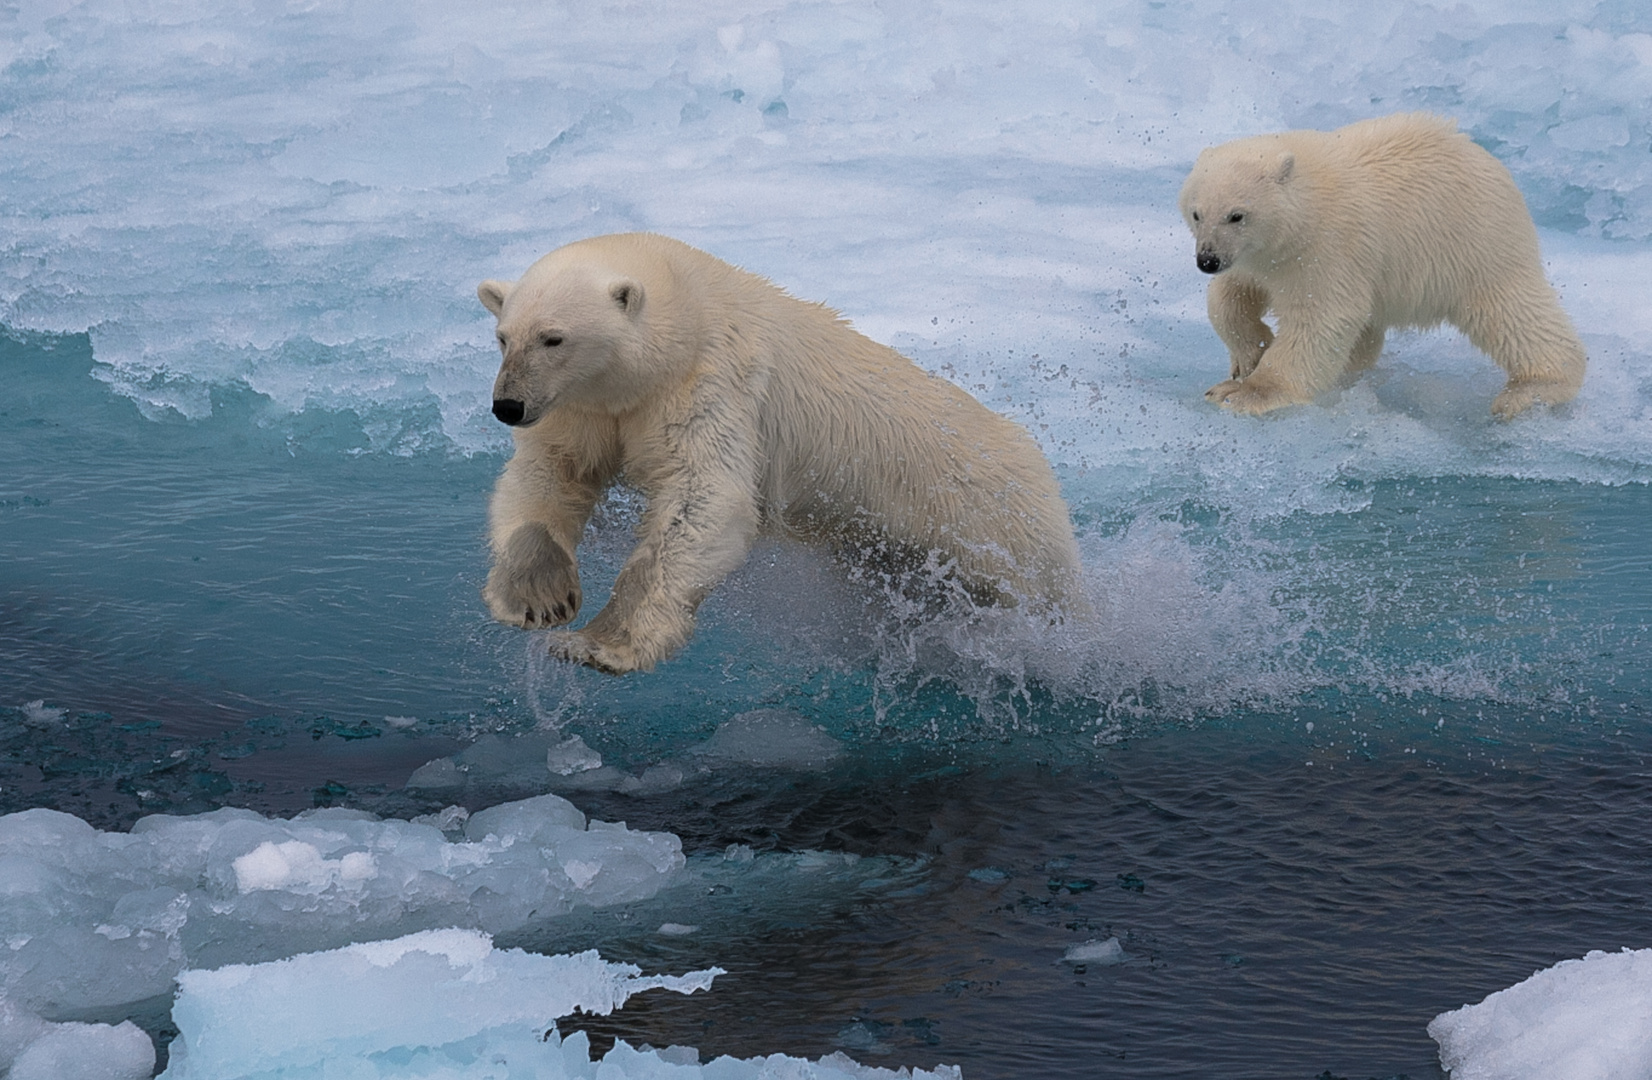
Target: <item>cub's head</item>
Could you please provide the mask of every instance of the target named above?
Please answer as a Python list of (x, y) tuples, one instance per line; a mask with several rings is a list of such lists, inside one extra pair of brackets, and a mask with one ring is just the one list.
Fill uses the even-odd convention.
[(639, 403), (648, 375), (644, 363), (647, 352), (645, 317), (647, 299), (642, 283), (597, 261), (568, 256), (566, 247), (538, 261), (517, 283), (484, 280), (477, 289), (479, 300), (498, 319), (496, 335), (503, 359), (493, 390), (493, 415), (510, 426), (531, 426), (553, 408), (565, 406), (619, 413)]
[(1290, 151), (1256, 140), (1242, 140), (1202, 151), (1182, 189), (1179, 202), (1183, 217), (1196, 239), (1196, 264), (1203, 273), (1216, 274), (1245, 263), (1263, 253), (1276, 250), (1282, 228), (1290, 216), (1279, 212), (1289, 200), (1296, 158)]

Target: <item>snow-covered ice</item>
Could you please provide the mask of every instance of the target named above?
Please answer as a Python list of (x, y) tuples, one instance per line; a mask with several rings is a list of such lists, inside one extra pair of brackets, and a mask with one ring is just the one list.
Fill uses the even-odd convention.
[(9, 1042), (13, 1056), (50, 1037), (49, 1047), (85, 1035), (34, 1026), (41, 1015), (87, 1015), (122, 1009), (169, 993), (181, 969), (258, 961), (418, 930), (457, 926), (492, 932), (509, 931), (574, 910), (645, 899), (673, 881), (685, 864), (678, 838), (590, 820), (559, 796), (546, 795), (450, 820), (462, 833), (451, 838), (433, 825), (379, 818), (363, 812), (324, 808), (281, 821), (234, 808), (186, 817), (152, 816), (138, 820), (130, 833), (100, 832), (71, 815), (41, 808), (0, 817), (0, 989), (0, 1051)]
[(1488, 995), (1484, 1000), (1434, 1017), (1427, 1030), (1440, 1046), (1440, 1060), (1453, 1080), (1644, 1080), (1652, 1075), (1652, 948), (1609, 953), (1598, 950), (1538, 972), (1519, 984)]

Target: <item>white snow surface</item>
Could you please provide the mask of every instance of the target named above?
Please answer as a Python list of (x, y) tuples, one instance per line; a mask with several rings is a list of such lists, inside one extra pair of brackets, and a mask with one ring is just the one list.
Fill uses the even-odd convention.
[(1435, 1017), (1427, 1030), (1440, 1046), (1440, 1060), (1453, 1080), (1643, 1080), (1652, 1075), (1652, 952), (1652, 948), (1609, 953), (1595, 949), (1582, 958), (1563, 961), (1481, 1001)]
[[(215, 388), (254, 390), (276, 417), (308, 409), (355, 410), (374, 449), (502, 450), (506, 434), (487, 412), (496, 349), (473, 286), (484, 277), (514, 277), (541, 253), (578, 237), (637, 228), (667, 232), (842, 310), (862, 328), (1028, 425), (1067, 474), (1077, 503), (1154, 492), (1211, 496), (1264, 513), (1345, 508), (1344, 480), (1413, 475), (1507, 475), (1615, 483), (1652, 478), (1652, 326), (1639, 285), (1652, 269), (1652, 10), (1632, 3), (1382, 0), (1336, 11), (1305, 0), (991, 4), (973, 0), (718, 0), (452, 5), (423, 0), (351, 4), (26, 0), (0, 10), (0, 187), (7, 195), (0, 321), (21, 329), (90, 332), (102, 377), (153, 417), (210, 415)], [(1511, 168), (1543, 230), (1548, 266), (1591, 351), (1591, 374), (1578, 405), (1510, 426), (1486, 415), (1500, 375), (1456, 334), (1395, 335), (1376, 372), (1320, 407), (1258, 423), (1210, 409), (1199, 392), (1226, 374), (1227, 358), (1205, 321), (1202, 278), (1175, 208), (1176, 189), (1200, 148), (1232, 137), (1414, 109), (1446, 113)]]
[(562, 1039), (554, 1021), (577, 1010), (604, 1016), (641, 991), (664, 989), (686, 994), (710, 989), (721, 968), (673, 976), (643, 976), (637, 967), (604, 962), (595, 951), (550, 957), (494, 948), (487, 934), (445, 929), (271, 962), (181, 973), (173, 1018), (180, 1030), (164, 1080), (287, 1080), (347, 1076), (355, 1080), (397, 1077), (450, 1080), (519, 1077), (537, 1080), (655, 1078), (722, 1080), (791, 1076), (838, 1080), (960, 1078), (955, 1068), (908, 1072), (862, 1067), (840, 1054), (812, 1063), (779, 1055), (746, 1061), (725, 1057), (701, 1066), (692, 1048), (635, 1049), (620, 1041), (599, 1063), (589, 1060), (589, 1040), (582, 1031)]

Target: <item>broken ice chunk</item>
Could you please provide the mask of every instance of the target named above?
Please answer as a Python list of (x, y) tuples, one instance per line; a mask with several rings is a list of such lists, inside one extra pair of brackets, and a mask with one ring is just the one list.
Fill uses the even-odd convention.
[(1101, 941), (1093, 939), (1081, 944), (1070, 946), (1062, 957), (1063, 962), (1077, 964), (1095, 964), (1107, 966), (1123, 963), (1127, 956), (1117, 936)]

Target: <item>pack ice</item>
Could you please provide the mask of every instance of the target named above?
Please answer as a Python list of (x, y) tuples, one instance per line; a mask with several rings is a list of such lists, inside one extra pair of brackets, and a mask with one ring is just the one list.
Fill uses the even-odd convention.
[(322, 808), (284, 821), (230, 808), (196, 816), (146, 816), (127, 833), (100, 832), (72, 815), (40, 808), (0, 817), (0, 1034), (0, 1070), (11, 1069), (10, 1080), (41, 1076), (148, 1076), (154, 1060), (148, 1037), (128, 1023), (117, 1028), (78, 1022), (128, 1017), (170, 996), (180, 970), (264, 961), (422, 930), (463, 927), (497, 934), (570, 911), (649, 898), (685, 866), (678, 838), (591, 820), (559, 796), (547, 795), (492, 807), (467, 818), (461, 810), (429, 821), (382, 819), (361, 811)]
[(1435, 1017), (1427, 1030), (1440, 1046), (1440, 1060), (1453, 1080), (1644, 1080), (1652, 1075), (1652, 949), (1614, 953), (1591, 951), (1584, 958), (1563, 961), (1509, 988), (1488, 995), (1483, 1001)]

